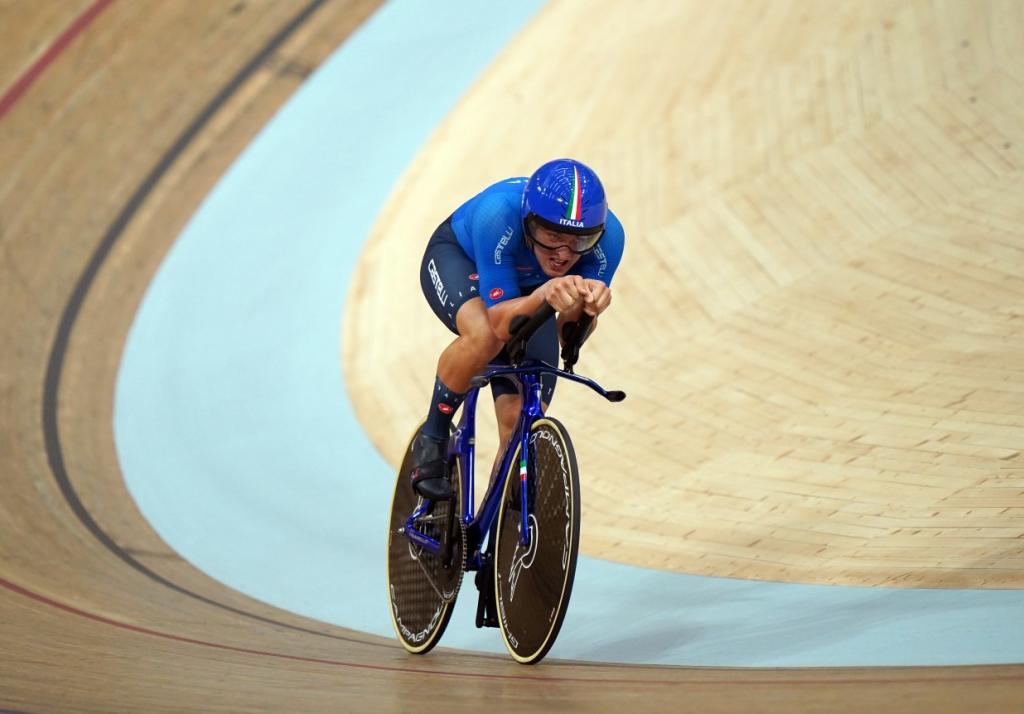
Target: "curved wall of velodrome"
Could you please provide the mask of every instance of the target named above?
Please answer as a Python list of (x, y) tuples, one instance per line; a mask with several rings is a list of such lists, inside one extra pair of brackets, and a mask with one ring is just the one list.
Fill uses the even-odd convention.
[[(511, 4), (445, 3), (424, 16), (415, 2), (389, 2), (322, 66), (234, 164), (189, 223), (152, 282), (128, 338), (116, 392), (115, 427), (118, 453), (129, 490), (160, 536), (196, 566), (235, 589), (291, 611), (366, 632), (391, 635), (384, 586), (384, 524), (393, 475), (369, 442), (352, 412), (339, 362), (339, 321), (360, 250), (392, 187), (427, 137), (482, 69), (531, 18), (541, 2)], [(934, 590), (863, 588), (760, 582), (680, 575), (582, 557), (569, 613), (553, 657), (633, 663), (742, 666), (915, 665), (1024, 662), (1024, 592), (1017, 590)], [(497, 633), (472, 628), (475, 592), (468, 579), (443, 645), (503, 652)], [(412, 275), (401, 290), (419, 290)]]

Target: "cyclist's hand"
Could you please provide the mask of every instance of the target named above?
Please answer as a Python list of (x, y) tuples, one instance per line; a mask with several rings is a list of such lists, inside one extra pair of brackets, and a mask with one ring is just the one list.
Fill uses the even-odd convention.
[(583, 311), (587, 314), (595, 317), (607, 309), (611, 301), (611, 292), (609, 287), (604, 283), (598, 280), (590, 279), (585, 279), (584, 282), (587, 289), (587, 293), (583, 294)]
[(582, 300), (587, 299), (590, 295), (590, 288), (582, 277), (575, 275), (569, 275), (549, 280), (544, 286), (544, 296), (547, 303), (560, 313), (570, 311)]

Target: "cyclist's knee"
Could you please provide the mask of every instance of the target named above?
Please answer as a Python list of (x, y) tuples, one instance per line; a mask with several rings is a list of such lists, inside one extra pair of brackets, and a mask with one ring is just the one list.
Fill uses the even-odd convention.
[(479, 310), (472, 309), (468, 302), (458, 314), (457, 321), (460, 335), (466, 342), (472, 352), (480, 357), (481, 361), (488, 361), (497, 355), (503, 347), (503, 343), (494, 331), (481, 301)]
[(502, 342), (488, 325), (487, 329), (472, 333), (466, 336), (472, 347), (473, 352), (479, 356), (482, 360), (489, 361), (499, 354), (503, 346)]

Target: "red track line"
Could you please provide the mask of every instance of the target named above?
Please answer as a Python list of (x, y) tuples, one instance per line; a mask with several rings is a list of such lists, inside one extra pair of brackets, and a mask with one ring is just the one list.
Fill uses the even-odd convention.
[(0, 98), (0, 119), (5, 115), (43, 72), (76, 37), (107, 7), (111, 4), (114, 0), (97, 0), (70, 25), (36, 61)]
[[(531, 680), (541, 682), (562, 682), (621, 685), (626, 684), (667, 685), (777, 685), (782, 684), (812, 686), (851, 684), (855, 685), (872, 684), (879, 685), (888, 684), (1015, 681), (1024, 679), (1024, 675), (1015, 672), (1005, 676), (991, 675), (971, 677), (872, 678), (855, 678), (816, 680), (782, 679), (757, 679), (689, 680), (625, 679), (519, 675), (503, 675), (472, 672), (457, 672), (418, 668), (406, 668), (300, 656), (241, 647), (191, 638), (129, 624), (71, 606), (41, 595), (0, 577), (0, 586), (20, 595), (60, 610), (101, 623), (137, 633), (179, 642), (232, 652), (341, 667), (418, 675), (429, 675), (492, 680)], [(697, 668), (676, 668), (681, 669), (701, 669)]]

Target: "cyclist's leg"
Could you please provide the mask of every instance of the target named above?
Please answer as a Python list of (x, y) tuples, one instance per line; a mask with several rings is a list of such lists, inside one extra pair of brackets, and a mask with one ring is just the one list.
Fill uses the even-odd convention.
[(438, 318), (457, 337), (442, 353), (438, 362), (438, 375), (453, 392), (462, 393), (468, 390), (470, 381), (501, 349), (503, 344), (491, 327), (486, 308), (479, 294), (478, 278), (475, 265), (459, 245), (450, 225), (450, 219), (441, 224), (430, 239), (423, 257), (420, 274), (421, 288), (430, 307)]
[(501, 343), (492, 330), (483, 302), (479, 297), (475, 264), (461, 249), (447, 219), (434, 233), (429, 241), (422, 260), (420, 277), (423, 294), (434, 313), (457, 337), (444, 351), (439, 359), (432, 399), (423, 429), (413, 442), (412, 477), (419, 493), (436, 500), (449, 497), (450, 491), (444, 465), (447, 437), (453, 415), (463, 400), (470, 381), (501, 348)]
[[(503, 448), (510, 438), (522, 407), (521, 399), (515, 383), (509, 378), (499, 377), (492, 380), (491, 386), (498, 427), (500, 448), (492, 469), (492, 480), (496, 472)], [(559, 342), (557, 336), (556, 319), (552, 318), (543, 324), (531, 338), (527, 345), (526, 357), (545, 361), (551, 364), (557, 364), (559, 355)], [(552, 400), (556, 382), (554, 375), (543, 375), (542, 380), (542, 405), (545, 413)], [(506, 356), (503, 351), (498, 357), (498, 361), (504, 361)]]
[(481, 373), (488, 363), (501, 351), (503, 344), (492, 328), (485, 304), (481, 298), (475, 297), (465, 302), (457, 312), (456, 321), (458, 335), (441, 354), (438, 363), (438, 376), (453, 389), (463, 393), (468, 390), (472, 377)]

